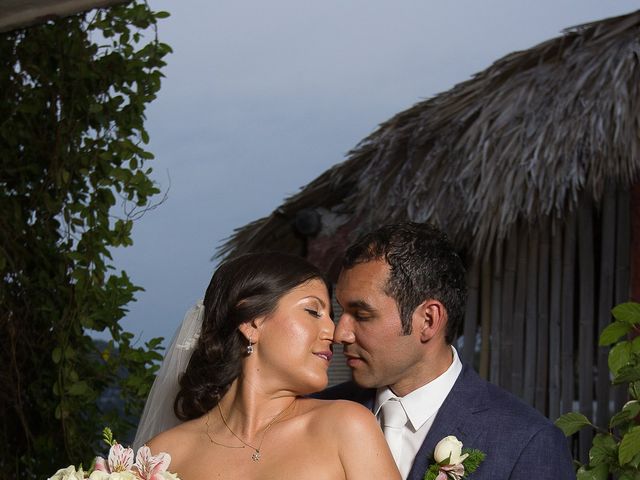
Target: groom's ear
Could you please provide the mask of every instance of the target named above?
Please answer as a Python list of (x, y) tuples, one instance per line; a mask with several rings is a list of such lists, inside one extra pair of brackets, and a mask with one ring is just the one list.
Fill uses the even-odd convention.
[(430, 298), (419, 305), (414, 312), (414, 328), (417, 327), (420, 333), (420, 339), (423, 343), (429, 341), (435, 337), (440, 336), (444, 337), (444, 333), (446, 329), (447, 315), (446, 310), (441, 302)]

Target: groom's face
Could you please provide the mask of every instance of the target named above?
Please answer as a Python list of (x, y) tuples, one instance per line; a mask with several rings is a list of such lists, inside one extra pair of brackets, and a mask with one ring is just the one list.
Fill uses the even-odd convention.
[(382, 260), (373, 260), (342, 271), (339, 277), (336, 289), (336, 298), (342, 309), (334, 335), (334, 341), (343, 344), (345, 354), (355, 382), (364, 387), (373, 388), (388, 386), (398, 395), (403, 395), (406, 390), (411, 391), (415, 366), (421, 361), (422, 350), (418, 328), (412, 329), (412, 334), (403, 335), (400, 314), (396, 301), (385, 292), (390, 270), (388, 264)]

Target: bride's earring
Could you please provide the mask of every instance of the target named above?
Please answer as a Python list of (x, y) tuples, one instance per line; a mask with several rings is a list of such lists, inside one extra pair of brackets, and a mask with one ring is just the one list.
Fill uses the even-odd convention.
[(248, 339), (249, 343), (247, 347), (246, 346), (246, 351), (247, 355), (249, 355), (253, 353), (254, 349), (252, 341), (252, 337), (250, 334)]

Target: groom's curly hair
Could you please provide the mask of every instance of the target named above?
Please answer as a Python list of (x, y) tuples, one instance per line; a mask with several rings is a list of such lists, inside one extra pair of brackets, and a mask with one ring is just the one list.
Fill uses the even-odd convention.
[(302, 258), (284, 253), (270, 252), (243, 255), (222, 263), (214, 274), (207, 289), (204, 300), (205, 313), (200, 337), (186, 369), (180, 380), (180, 388), (174, 403), (174, 411), (177, 417), (184, 421), (200, 417), (214, 407), (228, 390), (234, 380), (241, 374), (243, 359), (246, 354), (247, 340), (238, 328), (242, 324), (263, 316), (267, 316), (275, 311), (279, 300), (292, 289), (314, 279), (319, 279), (329, 286), (323, 274), (314, 266)]

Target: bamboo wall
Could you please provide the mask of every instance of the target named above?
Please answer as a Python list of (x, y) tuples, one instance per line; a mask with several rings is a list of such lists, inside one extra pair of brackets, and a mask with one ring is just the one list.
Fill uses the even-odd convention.
[[(629, 192), (609, 189), (599, 205), (595, 205), (587, 198), (581, 198), (578, 209), (561, 222), (548, 220), (539, 225), (519, 225), (505, 241), (495, 246), (486, 257), (476, 259), (468, 272), (469, 298), (463, 331), (461, 354), (464, 361), (473, 363), (482, 376), (512, 392), (553, 420), (563, 413), (580, 410), (598, 425), (605, 427), (612, 412), (625, 402), (625, 389), (611, 389), (607, 364), (608, 348), (596, 346), (599, 333), (611, 320), (610, 308), (629, 299), (630, 229)], [(588, 458), (592, 433), (585, 429), (571, 443), (574, 454), (584, 461)]]

